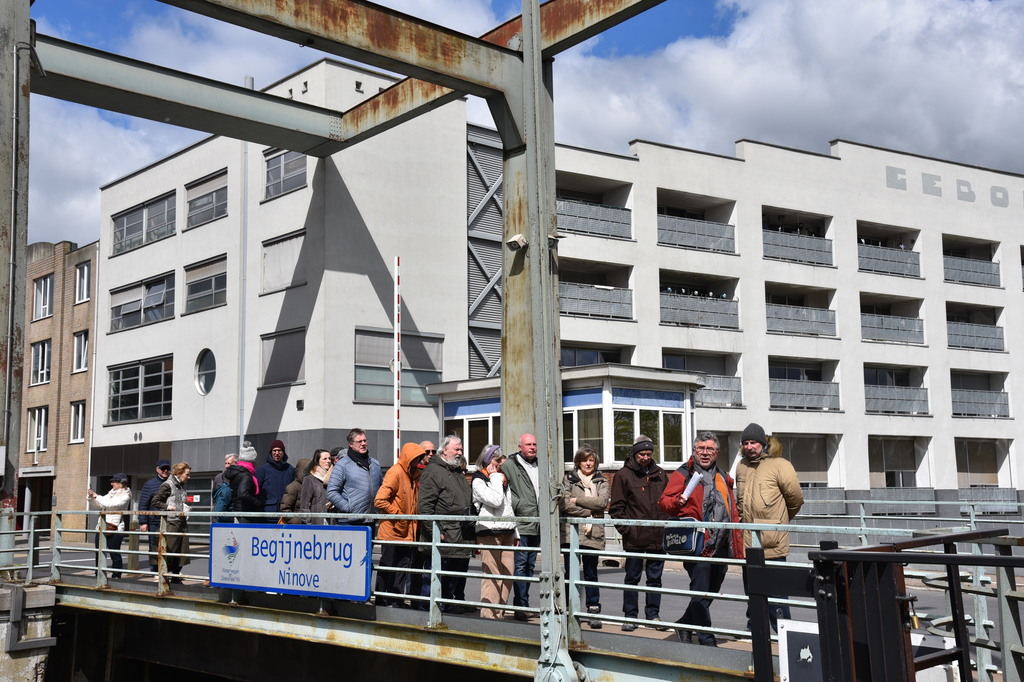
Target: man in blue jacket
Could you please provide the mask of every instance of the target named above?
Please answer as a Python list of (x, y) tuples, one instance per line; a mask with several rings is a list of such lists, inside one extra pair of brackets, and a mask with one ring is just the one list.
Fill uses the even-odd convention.
[[(327, 487), (327, 498), (334, 505), (336, 513), (357, 514), (375, 514), (373, 502), (382, 482), (382, 472), (379, 462), (369, 455), (367, 435), (362, 429), (354, 428), (347, 435), (348, 448), (345, 455), (339, 459), (333, 468)], [(368, 519), (345, 519), (340, 522), (345, 525), (357, 524), (372, 525)]]
[[(171, 470), (170, 460), (162, 459), (156, 463), (156, 476), (148, 480), (141, 489), (138, 505), (138, 511), (160, 511), (150, 505), (154, 495), (170, 474)], [(156, 571), (158, 545), (159, 539), (160, 517), (144, 515), (139, 517), (139, 531), (144, 532), (150, 532), (148, 539), (150, 553), (149, 558), (150, 570)]]
[(264, 512), (277, 512), (286, 487), (295, 477), (295, 468), (287, 462), (287, 456), (284, 443), (280, 440), (274, 440), (271, 444), (270, 453), (265, 463), (256, 470), (256, 475), (261, 493), (265, 496)]

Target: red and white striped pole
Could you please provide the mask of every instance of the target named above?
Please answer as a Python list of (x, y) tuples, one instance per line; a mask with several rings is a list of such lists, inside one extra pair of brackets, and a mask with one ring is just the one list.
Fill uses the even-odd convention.
[(401, 446), (400, 414), (401, 408), (401, 371), (402, 367), (401, 346), (401, 303), (400, 280), (400, 257), (396, 256), (394, 260), (394, 284), (395, 300), (393, 334), (393, 368), (394, 386), (393, 390), (394, 418), (393, 430), (394, 434), (394, 463), (398, 463)]

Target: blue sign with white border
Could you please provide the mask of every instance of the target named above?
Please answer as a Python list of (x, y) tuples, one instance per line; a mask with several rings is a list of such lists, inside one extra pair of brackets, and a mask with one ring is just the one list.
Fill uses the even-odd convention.
[(371, 528), (364, 526), (280, 525), (215, 523), (210, 525), (210, 586), (361, 601), (369, 601), (372, 564)]

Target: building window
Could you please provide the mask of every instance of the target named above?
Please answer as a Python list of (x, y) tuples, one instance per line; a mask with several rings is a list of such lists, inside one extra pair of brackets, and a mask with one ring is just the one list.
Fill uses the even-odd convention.
[(801, 381), (813, 381), (818, 382), (822, 381), (822, 371), (820, 367), (814, 364), (782, 361), (769, 361), (769, 379), (775, 379)]
[(212, 390), (216, 377), (216, 360), (212, 351), (206, 348), (200, 352), (196, 362), (196, 387), (200, 395), (206, 395)]
[(496, 443), (501, 440), (501, 417), (497, 415), (488, 416), (482, 415), (476, 415), (472, 417), (460, 418), (450, 418), (444, 420), (443, 435), (455, 435), (463, 441), (465, 455), (470, 466), (475, 464), (476, 456), (486, 445)]
[(38, 320), (53, 315), (53, 275), (51, 274), (34, 280), (34, 297), (33, 320)]
[(865, 385), (878, 386), (910, 387), (910, 374), (909, 370), (870, 367), (864, 366), (864, 375)]
[(306, 185), (306, 156), (298, 152), (287, 151), (274, 154), (266, 158), (266, 186), (265, 199), (270, 199)]
[[(393, 355), (393, 337), (391, 332), (356, 329), (355, 334), (355, 401), (386, 403), (393, 403), (394, 379), (391, 370)], [(425, 386), (441, 381), (443, 356), (443, 338), (423, 336), (403, 333), (401, 339), (402, 356), (401, 397), (402, 404), (417, 405), (432, 405), (437, 403), (437, 398), (427, 394)]]
[(27, 451), (31, 452), (38, 452), (45, 451), (47, 447), (48, 407), (47, 406), (28, 409)]
[(621, 364), (621, 351), (617, 349), (602, 349), (561, 346), (561, 367), (569, 367), (609, 363), (614, 364)]
[(173, 356), (145, 361), (113, 369), (109, 373), (108, 398), (108, 423), (119, 423), (171, 417), (172, 403)]
[(563, 456), (564, 462), (569, 463), (573, 462), (576, 450), (584, 444), (592, 446), (599, 454), (599, 462), (603, 460), (603, 450), (604, 446), (602, 410), (599, 406), (563, 412)]
[(186, 187), (186, 198), (188, 210), (187, 221), (187, 227), (191, 228), (217, 219), (227, 215), (227, 171), (216, 174), (213, 178), (204, 179)]
[(263, 243), (262, 280), (262, 293), (268, 293), (281, 290), (306, 283), (304, 248), (304, 233), (297, 233)]
[(958, 488), (987, 487), (998, 487), (999, 457), (999, 450), (995, 440), (963, 439), (957, 438), (954, 442), (957, 466), (958, 482)]
[(869, 466), (869, 480), (872, 488), (897, 488), (916, 487), (916, 473), (917, 467), (914, 440), (910, 438), (893, 438), (869, 437), (868, 442)]
[(174, 317), (174, 273), (151, 280), (111, 293), (111, 331), (127, 329), (168, 319)]
[(77, 443), (84, 442), (85, 438), (85, 431), (86, 405), (85, 401), (77, 401), (71, 403), (70, 438), (70, 443)]
[(73, 372), (87, 371), (88, 367), (89, 341), (89, 332), (86, 330), (74, 334), (74, 359)]
[(220, 258), (214, 261), (186, 268), (185, 274), (186, 282), (186, 293), (185, 314), (192, 313), (226, 304), (226, 258)]
[(91, 262), (87, 261), (76, 265), (76, 272), (75, 299), (76, 304), (88, 301), (90, 299), (91, 283)]
[(288, 385), (304, 381), (304, 361), (305, 339), (306, 329), (283, 331), (262, 336), (262, 386)]
[(131, 250), (172, 235), (175, 230), (175, 193), (152, 201), (114, 217), (114, 244), (113, 251), (115, 255)]
[[(684, 445), (683, 440), (683, 415), (679, 412), (645, 409), (628, 409), (616, 408), (613, 413), (614, 437), (614, 452), (616, 461), (624, 461), (631, 455), (633, 446), (638, 436), (644, 435), (652, 439), (655, 445), (654, 460), (658, 462), (683, 462)], [(690, 455), (687, 442), (686, 447), (686, 456)]]
[(32, 356), (31, 365), (30, 385), (42, 384), (49, 382), (50, 378), (51, 360), (51, 339), (31, 344), (31, 352)]

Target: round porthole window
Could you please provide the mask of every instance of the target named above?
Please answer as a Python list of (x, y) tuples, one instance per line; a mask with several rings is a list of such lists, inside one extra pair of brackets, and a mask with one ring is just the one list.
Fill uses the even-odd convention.
[(207, 395), (212, 389), (214, 385), (216, 377), (216, 362), (215, 357), (212, 351), (208, 349), (204, 349), (199, 353), (196, 363), (196, 388), (201, 395)]

